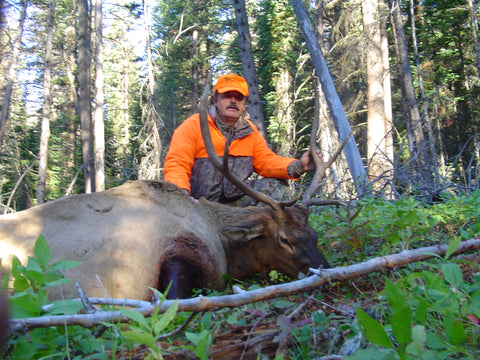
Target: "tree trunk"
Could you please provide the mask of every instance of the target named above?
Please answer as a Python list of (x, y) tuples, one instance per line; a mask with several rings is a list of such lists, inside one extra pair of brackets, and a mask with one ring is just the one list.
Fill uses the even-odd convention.
[[(335, 131), (334, 129), (328, 113), (328, 107), (319, 81), (316, 78), (315, 83), (315, 117), (319, 122), (319, 130), (315, 137), (318, 139), (320, 150), (326, 160), (327, 159), (334, 155), (335, 149), (333, 139)], [(340, 182), (338, 175), (338, 169), (346, 168), (345, 159), (339, 156), (336, 161), (327, 171), (325, 184), (322, 184), (321, 193), (333, 196), (334, 198), (341, 197), (349, 191), (346, 189), (341, 189), (342, 185), (346, 185), (346, 183)]]
[(244, 78), (245, 78), (249, 86), (249, 97), (248, 110), (250, 118), (254, 123), (262, 134), (265, 136), (265, 121), (260, 96), (253, 52), (246, 8), (245, 0), (233, 0), (236, 20), (240, 53)]
[(362, 0), (362, 7), (366, 59), (367, 81), (367, 110), (368, 114), (367, 125), (367, 155), (369, 166), (368, 174), (371, 182), (376, 182), (376, 187), (383, 188), (389, 183), (392, 176), (393, 159), (387, 157), (387, 138), (390, 133), (389, 129), (387, 128), (388, 124), (386, 112), (384, 84), (384, 63), (382, 51), (383, 49), (381, 32), (379, 4), (378, 0)]
[(191, 100), (191, 108), (193, 113), (198, 112), (198, 105), (200, 88), (199, 79), (200, 78), (199, 71), (199, 57), (200, 41), (199, 36), (200, 38), (200, 33), (196, 28), (192, 33), (192, 53), (191, 55), (194, 60), (192, 67), (192, 74), (193, 86)]
[(280, 139), (278, 148), (276, 150), (277, 153), (284, 156), (292, 156), (294, 145), (294, 135), (293, 131), (294, 123), (292, 114), (294, 105), (291, 97), (292, 78), (288, 68), (283, 68), (275, 82), (275, 91), (277, 95), (277, 99), (275, 103), (275, 111), (274, 115), (277, 119), (279, 139)]
[(413, 83), (413, 78), (409, 61), (408, 47), (398, 0), (392, 0), (391, 5), (392, 20), (394, 29), (394, 36), (396, 45), (398, 64), (399, 64), (400, 80), (404, 110), (404, 114), (406, 118), (408, 131), (411, 133), (411, 140), (413, 141), (410, 145), (411, 152), (410, 156), (415, 162), (415, 178), (413, 182), (420, 193), (430, 193), (434, 186), (433, 182), (431, 165), (428, 155), (428, 151), (421, 120)]
[[(333, 141), (335, 130), (328, 112), (328, 106), (320, 83), (317, 77), (315, 77), (315, 106), (314, 115), (319, 124), (318, 131), (315, 135), (318, 140), (320, 150), (324, 157), (328, 159), (335, 153)], [(325, 183), (321, 185), (321, 193), (330, 195), (335, 198), (342, 197), (343, 190), (345, 190), (344, 194), (348, 192), (348, 189), (341, 189), (348, 183), (339, 181), (338, 174), (338, 169), (346, 169), (347, 165), (344, 157), (339, 156), (336, 161), (331, 167), (327, 169)], [(323, 40), (324, 32), (323, 7), (323, 0), (315, 0), (315, 25), (317, 40), (321, 49), (325, 49)]]
[[(68, 105), (65, 115), (67, 119), (66, 127), (66, 131), (62, 148), (62, 152), (66, 162), (65, 167), (62, 168), (61, 176), (65, 179), (75, 177), (77, 177), (73, 175), (79, 172), (76, 170), (75, 153), (76, 144), (78, 129), (78, 123), (75, 115), (78, 108), (78, 96), (76, 87), (75, 70), (75, 62), (76, 34), (73, 26), (70, 26), (62, 50), (62, 56), (65, 67), (66, 76), (68, 80), (67, 94), (66, 96)], [(75, 20), (75, 15), (72, 13), (72, 24)]]
[[(140, 147), (140, 151), (143, 155), (139, 167), (138, 178), (143, 180), (152, 179), (161, 179), (161, 139), (159, 134), (159, 130), (163, 125), (158, 106), (157, 93), (157, 87), (155, 79), (156, 67), (153, 56), (152, 44), (152, 40), (150, 32), (150, 18), (148, 6), (145, 1), (144, 6), (144, 35), (146, 44), (147, 60), (147, 85), (146, 83), (147, 93), (146, 102), (142, 107), (142, 114), (143, 126), (138, 137), (143, 141)], [(197, 84), (198, 86), (198, 80), (194, 80)], [(194, 93), (198, 92), (195, 89)]]
[(385, 0), (379, 0), (380, 25), (381, 41), (383, 64), (383, 88), (385, 96), (384, 98), (386, 127), (385, 142), (385, 151), (386, 157), (392, 164), (392, 169), (395, 159), (394, 155), (393, 132), (393, 120), (392, 99), (391, 76), (389, 48), (389, 43), (387, 31), (387, 20), (389, 16), (389, 10), (385, 3)]
[(78, 81), (79, 86), (78, 93), (79, 104), (78, 111), (80, 120), (83, 164), (83, 168), (85, 187), (85, 193), (89, 193), (95, 191), (95, 174), (94, 163), (93, 140), (93, 133), (91, 105), (91, 72), (90, 68), (91, 64), (90, 49), (90, 25), (88, 7), (88, 0), (79, 0), (78, 5), (79, 20), (78, 29), (78, 72), (79, 70)]
[(21, 46), (25, 20), (26, 18), (28, 4), (28, 0), (23, 1), (23, 6), (20, 20), (17, 35), (15, 41), (13, 45), (13, 51), (11, 56), (11, 60), (8, 71), (7, 76), (5, 83), (6, 83), (5, 87), (0, 115), (0, 155), (1, 152), (5, 135), (7, 120), (8, 122), (9, 111), (10, 105), (14, 82), (16, 75), (16, 68), (20, 51)]
[(414, 1), (410, 0), (410, 13), (412, 32), (412, 36), (414, 55), (416, 69), (418, 82), (423, 109), (422, 115), (425, 120), (427, 131), (429, 143), (429, 148), (435, 182), (434, 188), (437, 188), (440, 182), (439, 177), (438, 164), (435, 143), (433, 128), (432, 123), (430, 119), (428, 108), (429, 108), (425, 95), (422, 72), (420, 66), (419, 54), (417, 41), (416, 34), (416, 29), (414, 7)]
[(102, 0), (94, 0), (95, 28), (95, 102), (94, 125), (94, 131), (95, 147), (94, 151), (95, 155), (95, 191), (101, 191), (105, 190), (105, 151), (104, 118), (104, 112), (103, 108), (104, 104), (104, 82), (103, 65), (104, 61), (103, 50), (103, 21)]
[(40, 141), (39, 154), (38, 184), (37, 189), (37, 203), (41, 204), (45, 202), (46, 184), (48, 157), (48, 144), (50, 136), (51, 106), (52, 101), (51, 90), (52, 62), (52, 42), (54, 26), (55, 4), (55, 0), (49, 0), (49, 10), (47, 24), (47, 29), (45, 51), (43, 82), (43, 100), (44, 100), (42, 112)]
[[(301, 0), (290, 0), (296, 13), (298, 23), (304, 37), (314, 65), (316, 73), (320, 82), (333, 120), (341, 142), (351, 133), (351, 129), (345, 114), (326, 63), (317, 40), (306, 10)], [(368, 183), (368, 179), (363, 165), (361, 157), (353, 136), (350, 137), (345, 146), (344, 150), (357, 193), (360, 196), (364, 194)]]
[(5, 11), (6, 7), (5, 2), (4, 0), (0, 0), (0, 57), (3, 53), (6, 43), (4, 31), (5, 21)]

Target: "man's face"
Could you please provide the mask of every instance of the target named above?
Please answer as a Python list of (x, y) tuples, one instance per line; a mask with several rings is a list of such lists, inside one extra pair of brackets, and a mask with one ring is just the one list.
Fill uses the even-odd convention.
[(213, 103), (217, 110), (217, 114), (223, 121), (226, 125), (232, 127), (246, 109), (248, 98), (243, 95), (237, 91), (229, 91), (224, 93), (216, 93), (213, 99)]

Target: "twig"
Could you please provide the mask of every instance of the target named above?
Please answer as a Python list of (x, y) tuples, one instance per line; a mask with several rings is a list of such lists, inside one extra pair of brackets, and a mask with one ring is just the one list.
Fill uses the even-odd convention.
[(99, 274), (95, 274), (96, 279), (98, 282), (102, 291), (106, 298), (107, 296), (108, 298), (108, 294), (101, 280), (98, 275)]
[(292, 318), (299, 312), (315, 297), (318, 292), (319, 291), (316, 291), (311, 295), (301, 304), (293, 311), (288, 315), (288, 318)]
[(11, 202), (16, 191), (21, 183), (23, 179), (33, 166), (33, 164), (32, 164), (27, 167), (27, 168), (16, 182), (14, 188), (13, 188), (9, 197), (5, 208), (4, 212), (5, 214), (10, 207)]
[[(157, 341), (160, 340), (168, 338), (177, 334), (184, 330), (189, 323), (193, 320), (198, 313), (196, 312), (192, 312), (188, 318), (183, 322), (181, 326), (180, 326), (168, 333), (164, 334), (161, 335), (157, 337)], [(202, 313), (202, 317), (205, 312), (204, 310)]]
[(333, 205), (338, 206), (346, 206), (348, 205), (344, 201), (332, 199), (323, 199), (313, 198), (302, 202), (303, 205), (307, 207), (314, 205), (319, 206)]
[(240, 357), (240, 360), (243, 360), (249, 345), (249, 342), (252, 334), (257, 325), (266, 317), (266, 314), (264, 314), (254, 323), (249, 332), (243, 348), (242, 353)]
[(76, 282), (75, 285), (77, 292), (84, 307), (86, 313), (89, 314), (95, 313), (96, 310), (90, 302), (88, 298), (83, 290), (80, 286), (78, 282)]
[(80, 173), (83, 169), (85, 166), (83, 163), (76, 172), (76, 173), (70, 183), (66, 191), (64, 196), (69, 196), (72, 191), (76, 181)]

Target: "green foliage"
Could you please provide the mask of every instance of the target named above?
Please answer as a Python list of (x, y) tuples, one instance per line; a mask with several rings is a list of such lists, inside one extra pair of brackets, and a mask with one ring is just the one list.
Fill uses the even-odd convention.
[[(62, 314), (74, 314), (83, 308), (81, 303), (73, 300), (48, 301), (48, 289), (70, 282), (59, 271), (77, 266), (79, 263), (75, 261), (60, 261), (50, 264), (51, 250), (42, 234), (37, 240), (34, 247), (35, 257), (29, 257), (26, 266), (22, 265), (17, 257), (13, 257), (11, 265), (11, 271), (7, 275), (6, 287), (11, 279), (12, 286), (10, 290), (13, 294), (9, 296), (10, 311), (12, 318), (24, 318)], [(98, 340), (93, 337), (89, 331), (77, 326), (61, 328), (54, 327), (34, 329), (26, 334), (19, 334), (8, 341), (4, 356), (5, 359), (37, 359), (45, 357), (49, 357), (61, 359), (69, 355), (71, 347), (86, 353), (97, 352), (99, 347)]]
[[(310, 79), (311, 66), (310, 62), (305, 63), (302, 55), (306, 50), (300, 34), (293, 9), (289, 2), (285, 0), (269, 0), (261, 2), (261, 11), (256, 22), (256, 30), (258, 34), (258, 42), (255, 49), (258, 60), (258, 71), (262, 96), (265, 100), (265, 119), (267, 119), (268, 136), (271, 143), (275, 144), (277, 150), (283, 154), (292, 156), (294, 145), (298, 145), (292, 137), (294, 133), (300, 134), (306, 129), (310, 129), (312, 110), (312, 103), (303, 99), (310, 97), (312, 92), (312, 83)], [(295, 93), (295, 82), (300, 83), (304, 82), (303, 86), (298, 89), (299, 93)]]
[(209, 360), (209, 347), (213, 342), (213, 338), (210, 330), (205, 329), (198, 333), (186, 332), (185, 335), (195, 346), (188, 346), (188, 348), (192, 349), (197, 357), (202, 360)]
[[(125, 326), (106, 323), (100, 326), (102, 337), (96, 338), (91, 331), (79, 326), (51, 327), (34, 329), (25, 334), (17, 334), (9, 340), (3, 354), (3, 359), (20, 359), (24, 360), (45, 358), (60, 359), (77, 356), (83, 359), (108, 359), (106, 350), (113, 352), (121, 345), (120, 349), (133, 348), (139, 345), (145, 345), (149, 353), (146, 359), (162, 359), (162, 349), (156, 342), (159, 336), (172, 330), (176, 324), (185, 321), (185, 315), (177, 313), (179, 302), (175, 302), (163, 313), (159, 313), (160, 305), (156, 308), (152, 315), (147, 317), (132, 309), (121, 308), (120, 311), (132, 321)], [(11, 317), (15, 319), (56, 315), (75, 314), (83, 309), (81, 302), (73, 300), (65, 300), (49, 301), (48, 290), (57, 286), (66, 284), (71, 281), (65, 278), (59, 270), (76, 267), (79, 263), (75, 261), (60, 261), (50, 264), (51, 250), (44, 236), (40, 235), (34, 246), (35, 257), (29, 257), (25, 267), (15, 256), (12, 260), (11, 269), (4, 280), (5, 290), (11, 293), (9, 300)], [(192, 349), (200, 359), (208, 359), (210, 346), (213, 340), (211, 332), (205, 327), (211, 325), (207, 321), (198, 332), (193, 330), (185, 334), (195, 346), (185, 345), (185, 348)], [(161, 306), (166, 296), (153, 289), (161, 300)], [(10, 282), (12, 287), (8, 288)]]
[(383, 293), (389, 305), (386, 318), (382, 323), (373, 318), (362, 309), (357, 308), (356, 316), (360, 329), (367, 340), (371, 343), (387, 350), (372, 347), (359, 351), (348, 359), (364, 359), (368, 356), (373, 357), (387, 358), (385, 354), (391, 359), (445, 359), (459, 356), (463, 359), (477, 359), (480, 354), (478, 339), (480, 332), (478, 325), (480, 317), (480, 275), (476, 275), (473, 284), (463, 280), (461, 270), (456, 263), (445, 261), (439, 265), (435, 272), (431, 271), (413, 272), (396, 283), (387, 279)]
[[(432, 98), (432, 103), (440, 109), (438, 120), (442, 128), (443, 147), (452, 156), (460, 153), (465, 145), (460, 161), (463, 161), (463, 166), (467, 166), (468, 161), (474, 154), (474, 143), (469, 141), (469, 137), (476, 134), (478, 119), (473, 113), (477, 110), (470, 104), (478, 104), (478, 84), (470, 89), (469, 80), (470, 76), (477, 73), (475, 54), (471, 41), (473, 33), (469, 9), (466, 1), (432, 0), (423, 1), (416, 10), (416, 14), (421, 20), (416, 22), (417, 26), (417, 37), (423, 65), (422, 71), (426, 84), (427, 97)], [(466, 179), (458, 178), (458, 183), (463, 182), (469, 186), (471, 182)], [(473, 4), (474, 11), (478, 11), (475, 4)]]
[[(72, 268), (80, 264), (75, 261), (59, 261), (49, 265), (51, 255), (50, 248), (43, 235), (40, 235), (35, 244), (34, 252), (36, 256), (28, 258), (26, 266), (22, 265), (17, 257), (13, 257), (11, 265), (11, 275), (13, 286), (14, 295), (10, 297), (11, 310), (13, 318), (22, 318), (40, 316), (43, 312), (42, 307), (50, 303), (48, 299), (48, 289), (52, 287), (67, 284), (70, 280), (64, 278), (60, 271), (64, 269)], [(78, 303), (66, 302), (54, 302), (53, 305), (47, 312), (49, 314), (55, 313), (60, 307), (68, 311), (72, 310), (75, 311), (79, 309)]]
[(338, 260), (343, 262), (348, 258), (352, 261), (351, 255), (357, 256), (356, 261), (360, 261), (371, 255), (379, 253), (383, 255), (405, 249), (446, 241), (453, 238), (466, 239), (480, 234), (480, 208), (479, 203), (480, 191), (476, 190), (472, 194), (459, 196), (452, 194), (444, 195), (441, 201), (430, 206), (410, 197), (403, 197), (396, 201), (389, 201), (382, 198), (373, 198), (363, 199), (351, 207), (322, 209), (310, 215), (310, 222), (320, 235), (320, 243), (327, 247), (344, 248), (348, 251), (341, 254), (348, 257)]
[(478, 358), (479, 313), (480, 276), (476, 275), (472, 284), (464, 280), (459, 265), (449, 259), (462, 240), (478, 236), (480, 228), (479, 190), (467, 195), (444, 194), (438, 203), (430, 204), (422, 203), (412, 198), (403, 198), (393, 202), (382, 199), (364, 199), (355, 204), (355, 208), (343, 209), (323, 209), (311, 215), (311, 222), (322, 237), (320, 241), (325, 249), (330, 252), (329, 260), (336, 257), (340, 263), (354, 263), (368, 257), (397, 251), (403, 248), (448, 242), (449, 246), (443, 262), (425, 265), (434, 270), (414, 271), (403, 276), (395, 283), (387, 279), (379, 298), (385, 301), (387, 308), (384, 319), (373, 318), (368, 311), (357, 307), (356, 316), (359, 329), (372, 346), (357, 352), (348, 359), (444, 359), (454, 357), (469, 359)]
[[(166, 312), (162, 314), (158, 313), (159, 306), (150, 317), (146, 318), (143, 315), (136, 311), (127, 309), (121, 309), (122, 313), (135, 323), (128, 325), (128, 330), (123, 330), (122, 335), (128, 340), (136, 344), (146, 345), (150, 353), (147, 359), (163, 359), (161, 348), (157, 345), (156, 340), (172, 322), (178, 310), (178, 302), (174, 302), (174, 304), (168, 308)], [(165, 298), (164, 295), (157, 292), (162, 298), (162, 303)]]
[[(198, 102), (193, 101), (199, 99), (204, 86), (205, 76), (211, 65), (211, 59), (224, 57), (225, 39), (230, 38), (232, 20), (227, 11), (223, 2), (216, 0), (201, 1), (197, 0), (159, 2), (155, 10), (153, 28), (159, 40), (155, 50), (160, 56), (157, 63), (161, 71), (157, 76), (159, 91), (159, 106), (162, 111), (166, 128), (163, 135), (171, 135), (176, 126), (197, 110)], [(171, 140), (168, 138), (166, 144)]]

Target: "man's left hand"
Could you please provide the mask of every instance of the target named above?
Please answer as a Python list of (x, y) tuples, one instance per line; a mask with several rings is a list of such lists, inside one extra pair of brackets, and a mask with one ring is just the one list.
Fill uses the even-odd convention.
[[(310, 147), (308, 147), (307, 151), (301, 156), (300, 160), (302, 168), (302, 171), (307, 172), (312, 172), (316, 170), (316, 165), (313, 158)], [(323, 161), (323, 156), (319, 149), (315, 149), (315, 150), (321, 161)]]

